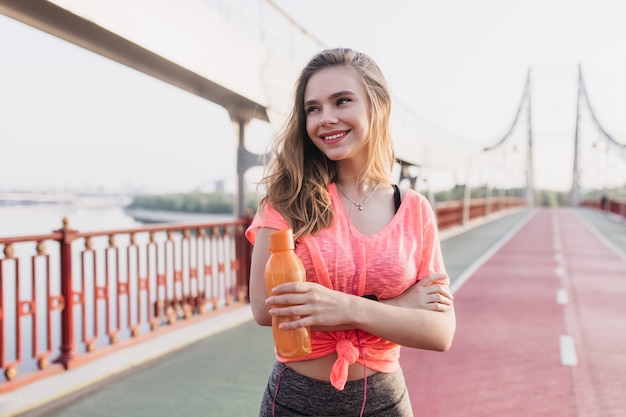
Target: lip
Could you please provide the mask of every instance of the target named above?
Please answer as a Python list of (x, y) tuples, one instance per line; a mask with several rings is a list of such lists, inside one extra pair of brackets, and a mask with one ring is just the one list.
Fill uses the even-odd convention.
[[(317, 136), (326, 144), (333, 144), (339, 142), (345, 138), (351, 130), (335, 130), (333, 131), (325, 132)], [(334, 137), (332, 136), (336, 136), (335, 138), (331, 139), (326, 139), (329, 137)]]

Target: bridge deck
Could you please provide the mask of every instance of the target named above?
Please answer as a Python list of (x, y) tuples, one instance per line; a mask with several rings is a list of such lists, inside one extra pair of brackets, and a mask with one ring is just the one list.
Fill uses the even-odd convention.
[(418, 415), (455, 417), (480, 416), (543, 416), (578, 417), (623, 416), (626, 412), (626, 359), (623, 354), (626, 347), (626, 265), (626, 227), (616, 224), (610, 229), (603, 218), (592, 217), (621, 245), (621, 253), (613, 251), (586, 223), (578, 211), (564, 210), (539, 211), (490, 259), (475, 272), (470, 280), (456, 292), (455, 302), (458, 318), (458, 328), (453, 348), (445, 354), (405, 349), (402, 359), (411, 389), (413, 406)]
[[(521, 211), (445, 239), (442, 243), (449, 274), (455, 278), (458, 329), (452, 349), (445, 354), (404, 349), (401, 358), (416, 415), (479, 417), (502, 416), (616, 416), (625, 414), (626, 362), (622, 353), (626, 348), (626, 305), (622, 300), (626, 295), (626, 225), (591, 210), (545, 209), (531, 212)], [(220, 320), (215, 329), (226, 329), (179, 350), (67, 396), (63, 400), (24, 414), (35, 416), (171, 416), (175, 415), (254, 416), (273, 361), (271, 333), (251, 322), (248, 307), (242, 307), (213, 320)], [(89, 364), (6, 396), (0, 403), (23, 400), (32, 404), (52, 395), (46, 389), (54, 385), (68, 388), (74, 384), (72, 373), (80, 371), (98, 372)], [(129, 352), (125, 358), (109, 358), (103, 365), (111, 368), (115, 360), (128, 363)], [(188, 327), (186, 333), (211, 334), (206, 328)], [(134, 354), (150, 355), (149, 344)], [(162, 345), (165, 340), (153, 340), (152, 344)], [(168, 339), (189, 337), (181, 333)]]

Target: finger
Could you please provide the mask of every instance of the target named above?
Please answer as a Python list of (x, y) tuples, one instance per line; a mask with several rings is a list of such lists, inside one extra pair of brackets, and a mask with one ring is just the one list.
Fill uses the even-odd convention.
[(418, 280), (418, 285), (423, 286), (428, 286), (438, 281), (444, 280), (448, 280), (448, 275), (444, 273), (434, 273), (422, 278), (419, 282)]
[(438, 293), (437, 294), (433, 294), (431, 300), (436, 303), (441, 304), (450, 305), (454, 302), (453, 301), (452, 299), (442, 294)]
[(302, 293), (308, 291), (310, 288), (310, 284), (307, 282), (289, 282), (287, 283), (280, 284), (272, 288), (272, 294), (298, 293)]
[(292, 292), (276, 295), (270, 296), (265, 300), (266, 304), (271, 305), (297, 305), (306, 303), (306, 297), (301, 293), (297, 293)]
[(443, 303), (433, 302), (431, 302), (426, 304), (423, 308), (426, 310), (434, 311), (439, 312), (447, 311), (450, 307), (450, 306)]
[(448, 311), (451, 307), (451, 305), (449, 305), (442, 303), (432, 303), (433, 309), (435, 311), (443, 312)]
[(272, 316), (281, 317), (291, 317), (302, 316), (303, 310), (297, 306), (291, 305), (287, 305), (287, 306), (279, 304), (272, 307), (269, 312)]
[(429, 287), (430, 292), (433, 293), (438, 293), (452, 300), (454, 297), (451, 291), (449, 286), (445, 284), (434, 284)]
[(308, 317), (304, 316), (294, 316), (291, 320), (287, 320), (283, 319), (279, 324), (279, 328), (283, 330), (292, 330), (304, 327), (309, 327), (315, 324)]

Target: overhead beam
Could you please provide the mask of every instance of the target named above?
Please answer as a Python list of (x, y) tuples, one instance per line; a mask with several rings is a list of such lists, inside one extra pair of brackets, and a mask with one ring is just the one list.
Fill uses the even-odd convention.
[[(239, 119), (250, 120), (254, 118), (264, 121), (270, 121), (265, 107), (239, 94), (193, 72), (100, 26), (46, 0), (0, 0), (0, 13), (31, 26), (139, 71), (222, 106)], [(219, 57), (216, 57), (216, 65), (219, 65)]]

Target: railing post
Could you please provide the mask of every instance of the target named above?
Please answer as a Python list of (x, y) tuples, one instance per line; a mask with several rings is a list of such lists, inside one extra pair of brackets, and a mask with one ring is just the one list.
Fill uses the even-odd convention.
[(489, 216), (492, 212), (492, 197), (493, 199), (492, 192), (492, 188), (487, 185), (486, 190), (485, 212), (485, 217)]
[(252, 245), (247, 240), (245, 236), (245, 232), (250, 225), (253, 217), (251, 210), (246, 210), (245, 214), (243, 218), (246, 222), (242, 226), (242, 233), (237, 233), (238, 244), (237, 247), (238, 251), (237, 258), (239, 260), (238, 283), (238, 291), (240, 295), (239, 301), (249, 301), (249, 290), (250, 272)]
[(470, 211), (472, 202), (471, 201), (471, 190), (469, 182), (465, 184), (464, 195), (462, 203), (462, 216), (461, 225), (467, 225), (470, 220)]
[(69, 219), (63, 218), (63, 228), (57, 231), (63, 233), (60, 242), (60, 264), (61, 286), (61, 294), (64, 304), (61, 314), (61, 339), (60, 356), (54, 361), (60, 363), (68, 370), (71, 361), (76, 355), (74, 332), (74, 321), (73, 308), (74, 302), (73, 287), (72, 264), (72, 243), (79, 232), (69, 228)]

